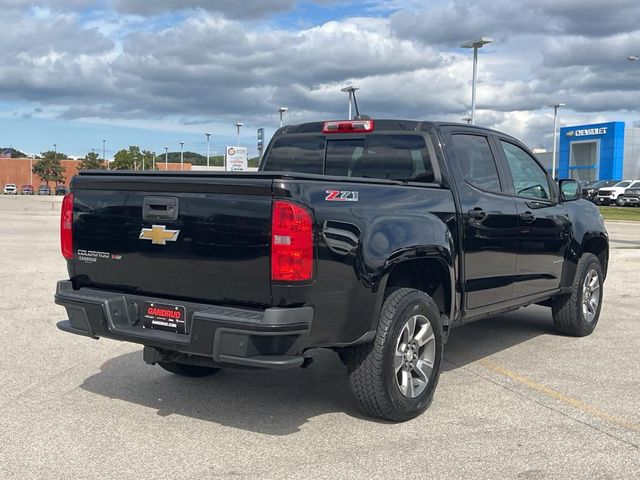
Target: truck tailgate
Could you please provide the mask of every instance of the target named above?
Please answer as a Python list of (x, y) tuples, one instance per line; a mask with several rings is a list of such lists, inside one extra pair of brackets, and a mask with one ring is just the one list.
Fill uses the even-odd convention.
[(82, 286), (161, 297), (225, 304), (236, 304), (260, 307), (271, 305), (270, 276), (270, 247), (272, 180), (267, 178), (240, 178), (232, 175), (196, 176), (147, 174), (93, 174), (76, 176), (71, 187), (74, 193), (73, 260), (70, 264), (70, 274), (77, 288)]

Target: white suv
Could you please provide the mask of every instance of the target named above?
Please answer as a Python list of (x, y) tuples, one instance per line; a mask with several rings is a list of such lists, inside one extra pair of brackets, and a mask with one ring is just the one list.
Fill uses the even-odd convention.
[(622, 197), (626, 190), (630, 188), (640, 188), (640, 180), (623, 180), (614, 185), (613, 186), (599, 189), (596, 197), (594, 198), (597, 205), (603, 204), (608, 205), (615, 202), (617, 205), (622, 206)]
[(18, 192), (17, 187), (15, 184), (11, 184), (9, 183), (4, 185), (4, 194), (7, 195), (17, 195)]

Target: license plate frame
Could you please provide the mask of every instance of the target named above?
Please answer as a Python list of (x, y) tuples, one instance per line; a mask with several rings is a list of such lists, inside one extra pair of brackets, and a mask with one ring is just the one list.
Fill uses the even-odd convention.
[(186, 307), (179, 305), (156, 302), (144, 302), (142, 317), (142, 326), (144, 329), (165, 331), (183, 335), (187, 334)]

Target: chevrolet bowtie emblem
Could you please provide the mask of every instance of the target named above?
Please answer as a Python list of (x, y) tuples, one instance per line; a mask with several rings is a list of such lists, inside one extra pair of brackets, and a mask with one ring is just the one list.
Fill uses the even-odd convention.
[(152, 244), (159, 245), (166, 245), (166, 241), (176, 241), (181, 230), (167, 230), (165, 225), (154, 225), (150, 228), (142, 228), (138, 239), (151, 240)]

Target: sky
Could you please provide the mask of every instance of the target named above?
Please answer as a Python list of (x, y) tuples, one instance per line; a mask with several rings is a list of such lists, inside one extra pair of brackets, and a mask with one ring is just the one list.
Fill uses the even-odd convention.
[(278, 107), (286, 106), (285, 123), (347, 118), (347, 97), (339, 89), (350, 84), (357, 85), (360, 110), (371, 117), (458, 121), (469, 115), (473, 53), (459, 44), (486, 35), (495, 41), (479, 51), (476, 123), (516, 136), (532, 147), (552, 148), (554, 102), (567, 104), (560, 112), (561, 126), (614, 120), (640, 125), (640, 61), (630, 62), (626, 57), (640, 54), (640, 2), (636, 0), (341, 0), (58, 0), (52, 1), (0, 0), (3, 24), (0, 40), (0, 144), (33, 154), (54, 148), (73, 156), (83, 156), (93, 148), (100, 154), (105, 139), (107, 158), (131, 144), (157, 152), (178, 151), (182, 140), (186, 150), (207, 154), (205, 131), (211, 133), (211, 153), (223, 154), (225, 146), (236, 144), (236, 122), (243, 122), (240, 143), (256, 152), (256, 129), (263, 126), (268, 140), (278, 126)]

